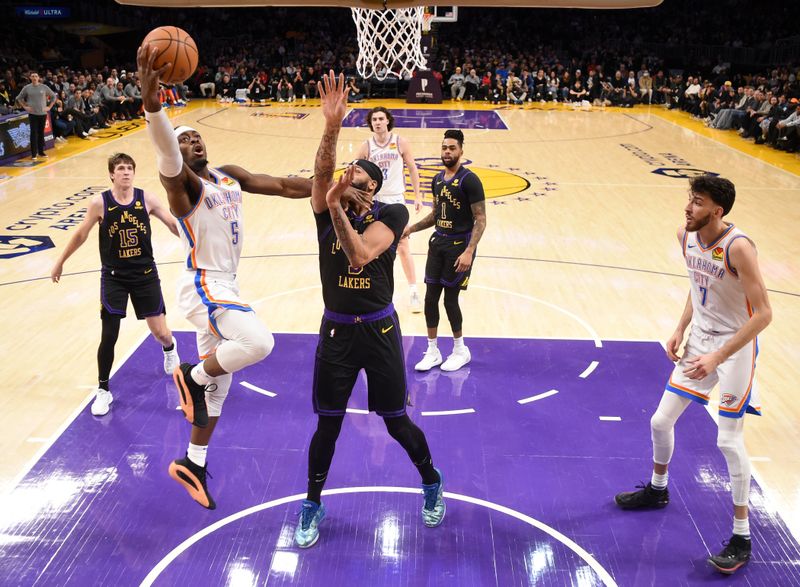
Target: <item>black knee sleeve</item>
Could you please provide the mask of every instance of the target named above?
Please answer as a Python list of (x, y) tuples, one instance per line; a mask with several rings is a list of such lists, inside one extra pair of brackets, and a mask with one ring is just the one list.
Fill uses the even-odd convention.
[(121, 317), (103, 311), (101, 314), (101, 322), (102, 326), (101, 335), (101, 340), (98, 349), (97, 357), (98, 363), (98, 378), (101, 385), (107, 387), (114, 358), (114, 349), (120, 329)]
[(307, 498), (313, 501), (320, 502), (321, 492), (327, 477), (335, 450), (335, 443), (338, 438), (344, 418), (343, 416), (319, 416), (317, 429), (311, 441), (309, 449), (308, 476), (308, 493)]
[(413, 463), (420, 473), (423, 483), (428, 484), (437, 482), (439, 478), (433, 466), (431, 454), (424, 434), (421, 429), (414, 424), (407, 415), (395, 418), (383, 418), (389, 433), (406, 451)]
[(439, 311), (439, 301), (443, 288), (443, 286), (439, 284), (427, 284), (425, 297), (424, 310), (427, 328), (437, 328), (439, 323), (440, 316)]
[(463, 320), (459, 304), (458, 297), (461, 290), (457, 287), (451, 287), (444, 290), (444, 306), (453, 332), (459, 332), (462, 330)]
[(411, 458), (415, 465), (419, 465), (426, 460), (430, 460), (430, 454), (426, 439), (423, 432), (410, 419), (407, 415), (394, 418), (384, 418), (387, 430), (392, 437), (404, 448)]

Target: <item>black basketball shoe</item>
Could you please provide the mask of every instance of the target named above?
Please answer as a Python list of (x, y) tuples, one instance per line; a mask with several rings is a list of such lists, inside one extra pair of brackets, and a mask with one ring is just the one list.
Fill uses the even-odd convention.
[(654, 489), (650, 482), (645, 485), (637, 485), (638, 491), (624, 492), (620, 493), (615, 496), (615, 501), (618, 506), (624, 509), (659, 509), (668, 505), (669, 501), (669, 494), (667, 488), (660, 490)]
[(188, 421), (195, 426), (201, 428), (205, 428), (208, 424), (208, 415), (205, 397), (205, 386), (201, 385), (193, 380), (191, 376), (191, 371), (195, 365), (187, 363), (183, 363), (173, 371), (173, 376), (178, 392), (180, 407)]
[(184, 487), (192, 498), (202, 506), (208, 509), (212, 510), (216, 508), (216, 503), (209, 493), (207, 486), (207, 476), (210, 477), (207, 471), (207, 466), (201, 467), (197, 465), (189, 459), (187, 454), (185, 458), (173, 461), (169, 467), (169, 475)]
[(733, 534), (731, 538), (728, 542), (723, 542), (724, 548), (719, 554), (709, 557), (707, 560), (715, 569), (724, 574), (732, 574), (745, 565), (751, 559), (751, 540), (739, 535)]

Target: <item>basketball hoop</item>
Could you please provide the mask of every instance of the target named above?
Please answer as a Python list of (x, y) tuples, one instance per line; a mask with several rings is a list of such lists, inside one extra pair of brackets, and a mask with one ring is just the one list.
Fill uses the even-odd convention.
[[(426, 20), (423, 6), (377, 10), (361, 8), (350, 8), (357, 29), (359, 50), (356, 66), (359, 73), (363, 78), (375, 78), (381, 82), (390, 76), (399, 78), (412, 75), (414, 71), (426, 68), (426, 60), (422, 53), (421, 38)], [(430, 17), (426, 23), (430, 31)]]
[(434, 14), (430, 12), (425, 11), (423, 14), (422, 27), (422, 33), (426, 34), (430, 32), (431, 30)]

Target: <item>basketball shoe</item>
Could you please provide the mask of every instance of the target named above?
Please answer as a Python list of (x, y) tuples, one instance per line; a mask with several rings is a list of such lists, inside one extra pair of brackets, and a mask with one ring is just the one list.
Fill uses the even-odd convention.
[(319, 526), (327, 514), (324, 504), (318, 504), (312, 500), (305, 499), (302, 504), (298, 524), (295, 531), (295, 542), (299, 548), (308, 548), (314, 545), (319, 537)]
[(471, 355), (468, 347), (463, 346), (459, 349), (454, 349), (445, 362), (441, 366), (442, 371), (455, 371), (468, 364), (471, 360)]
[(667, 506), (669, 502), (669, 493), (667, 488), (660, 490), (654, 489), (649, 481), (646, 485), (637, 485), (638, 491), (624, 492), (620, 493), (615, 496), (615, 501), (617, 505), (623, 509), (659, 509)]
[(712, 556), (707, 559), (709, 563), (721, 573), (730, 575), (734, 573), (748, 562), (751, 556), (751, 540), (737, 534), (733, 534), (730, 540), (722, 543), (725, 547), (719, 554)]
[(95, 398), (91, 406), (91, 413), (95, 416), (101, 416), (105, 415), (109, 412), (111, 403), (113, 402), (113, 396), (110, 391), (99, 388), (96, 392)]
[(442, 364), (442, 356), (440, 350), (436, 347), (429, 347), (424, 354), (422, 360), (415, 365), (415, 371), (427, 371), (436, 366)]
[(439, 482), (428, 485), (422, 484), (424, 499), (422, 511), (421, 511), (424, 524), (428, 527), (437, 527), (442, 523), (446, 512), (446, 506), (443, 500), (443, 475), (439, 469), (435, 468), (440, 478)]
[(180, 359), (177, 350), (177, 343), (175, 338), (173, 336), (172, 341), (173, 350), (168, 351), (164, 351), (164, 362), (163, 364), (165, 373), (169, 375), (173, 373), (180, 363)]
[(183, 363), (173, 371), (173, 378), (177, 387), (180, 406), (187, 420), (192, 424), (200, 428), (205, 428), (208, 424), (208, 414), (205, 399), (205, 386), (201, 385), (193, 380), (191, 374), (194, 365), (187, 363)]
[(169, 475), (176, 481), (183, 486), (192, 498), (202, 506), (207, 509), (212, 510), (216, 508), (216, 503), (209, 493), (207, 486), (207, 477), (211, 477), (207, 470), (207, 465), (202, 467), (189, 460), (188, 455), (182, 459), (174, 460), (169, 466)]

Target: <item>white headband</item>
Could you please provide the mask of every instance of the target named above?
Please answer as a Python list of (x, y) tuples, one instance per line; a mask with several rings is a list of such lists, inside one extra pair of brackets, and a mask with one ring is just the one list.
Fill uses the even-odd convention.
[(198, 132), (197, 130), (189, 126), (183, 125), (174, 129), (174, 135), (177, 139), (183, 133), (192, 131), (194, 132)]

